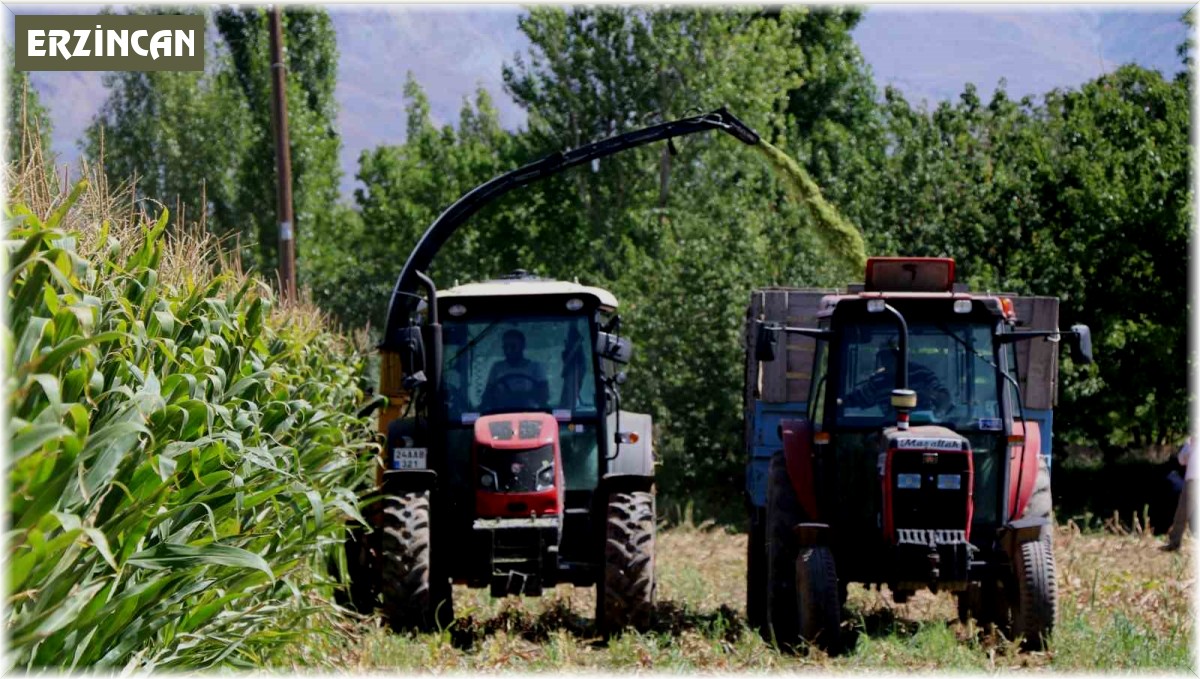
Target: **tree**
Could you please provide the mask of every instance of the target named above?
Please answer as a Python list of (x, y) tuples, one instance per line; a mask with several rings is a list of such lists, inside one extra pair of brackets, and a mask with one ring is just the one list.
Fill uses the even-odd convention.
[[(298, 262), (311, 253), (305, 250), (309, 242), (320, 248), (316, 235), (338, 227), (333, 207), (338, 201), (340, 139), (336, 131), (336, 104), (335, 97), (337, 56), (336, 37), (328, 13), (306, 7), (288, 7), (283, 12), (283, 37), (286, 57), (288, 121), (293, 181), (293, 204)], [(248, 120), (245, 159), (237, 168), (235, 206), (243, 230), (253, 234), (256, 249), (248, 255), (263, 271), (276, 268), (279, 229), (275, 205), (277, 187), (271, 114), (271, 70), (266, 9), (258, 8), (222, 8), (215, 13), (215, 24), (229, 53), (229, 75), (239, 90)], [(308, 266), (298, 265), (301, 284), (307, 283)]]
[[(464, 101), (457, 127), (436, 128), (431, 121), (428, 99), (411, 74), (405, 85), (407, 132), (404, 144), (378, 147), (361, 153), (357, 177), (364, 187), (355, 190), (358, 220), (347, 215), (339, 227), (319, 236), (319, 253), (309, 260), (310, 281), (317, 301), (348, 325), (359, 326), (370, 321), (372, 327), (381, 328), (396, 276), (423, 232), (444, 208), (476, 185), (519, 165), (511, 135), (501, 128), (497, 112), (485, 90), (478, 90), (474, 102)], [(531, 228), (521, 199), (515, 196), (476, 215), (471, 225), (452, 238), (434, 264), (434, 270), (445, 286), (457, 278), (472, 279), (485, 278), (520, 266), (530, 240), (511, 237), (522, 228)]]
[(190, 72), (112, 72), (103, 77), (110, 94), (85, 134), (84, 152), (92, 161), (102, 163), (107, 176), (132, 181), (138, 196), (164, 202), (173, 211), (178, 200), (185, 220), (206, 223), (219, 235), (238, 234), (235, 170), (244, 160), (246, 109), (222, 76)]

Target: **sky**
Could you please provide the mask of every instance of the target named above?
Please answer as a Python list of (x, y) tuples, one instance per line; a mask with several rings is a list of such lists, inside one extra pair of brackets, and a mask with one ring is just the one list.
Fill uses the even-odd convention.
[[(1172, 75), (1182, 67), (1175, 48), (1188, 36), (1180, 17), (1190, 5), (1179, 4), (1105, 5), (873, 5), (852, 33), (880, 89), (886, 84), (899, 88), (911, 102), (935, 103), (957, 97), (966, 83), (975, 83), (983, 97), (1003, 79), (1012, 98), (1076, 86), (1129, 61)], [(450, 6), (328, 5), (337, 35), (340, 52), (337, 92), (342, 148), (343, 192), (350, 193), (360, 152), (378, 145), (403, 142), (405, 125), (403, 86), (409, 70), (427, 92), (436, 124), (455, 123), (463, 101), (482, 85), (493, 95), (504, 127), (515, 129), (525, 121), (524, 113), (503, 91), (501, 67), (529, 47), (516, 22), (523, 11), (516, 5), (456, 5)], [(107, 95), (100, 72), (37, 72), (31, 79), (51, 113), (54, 127), (53, 147), (60, 163), (73, 163), (79, 154), (78, 140)], [(6, 5), (3, 24), (5, 41), (12, 35), (13, 13), (95, 14), (103, 5)]]

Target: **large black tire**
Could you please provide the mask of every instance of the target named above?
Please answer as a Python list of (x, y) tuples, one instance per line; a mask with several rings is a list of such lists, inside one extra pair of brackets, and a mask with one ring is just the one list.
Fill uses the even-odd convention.
[(1013, 635), (1024, 639), (1023, 646), (1026, 650), (1042, 650), (1053, 631), (1057, 617), (1057, 590), (1056, 571), (1052, 545), (1043, 540), (1033, 540), (1020, 545), (1021, 552), (1016, 567), (1016, 596), (1013, 602)]
[(766, 559), (765, 520), (760, 510), (753, 508), (751, 514), (747, 547), (746, 596), (746, 612), (748, 625), (761, 633), (766, 629), (766, 586), (767, 576)]
[(453, 621), (452, 591), (448, 577), (438, 577), (433, 566), (431, 543), (430, 492), (423, 491), (404, 493), (386, 500), (383, 510), (383, 523), (380, 544), (380, 591), (383, 611), (395, 631), (430, 631), (447, 628)]
[(798, 542), (792, 528), (801, 521), (801, 511), (787, 471), (785, 459), (781, 452), (772, 457), (769, 468), (765, 534), (767, 559), (766, 594), (766, 626), (764, 640), (785, 649), (797, 647), (799, 639), (799, 626), (796, 591), (796, 565), (799, 554)]
[(840, 650), (841, 603), (839, 597), (839, 585), (833, 555), (829, 548), (822, 546), (801, 548), (796, 563), (796, 585), (799, 635), (805, 642), (834, 654)]
[(597, 587), (597, 624), (602, 634), (609, 635), (627, 626), (643, 632), (648, 629), (653, 615), (655, 591), (655, 562), (656, 520), (654, 495), (648, 492), (612, 493), (608, 499), (607, 510), (604, 575)]

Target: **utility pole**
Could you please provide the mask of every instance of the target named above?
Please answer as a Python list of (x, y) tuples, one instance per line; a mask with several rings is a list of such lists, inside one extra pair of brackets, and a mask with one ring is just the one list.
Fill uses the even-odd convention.
[(277, 212), (279, 231), (278, 277), (282, 296), (286, 302), (295, 298), (295, 260), (292, 185), (286, 99), (286, 71), (283, 56), (281, 7), (274, 3), (269, 16), (270, 31), (271, 71), (273, 88), (272, 113), (275, 141), (278, 188), (277, 193)]

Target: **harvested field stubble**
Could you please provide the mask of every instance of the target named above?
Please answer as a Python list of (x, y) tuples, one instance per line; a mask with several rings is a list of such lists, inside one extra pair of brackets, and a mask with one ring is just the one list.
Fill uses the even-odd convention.
[(1016, 643), (957, 620), (953, 595), (920, 592), (903, 605), (893, 604), (889, 593), (851, 585), (845, 632), (857, 641), (851, 654), (832, 658), (816, 651), (807, 657), (778, 654), (747, 628), (744, 617), (746, 536), (709, 528), (676, 528), (659, 533), (657, 615), (653, 628), (645, 634), (628, 633), (604, 644), (592, 627), (594, 591), (562, 586), (542, 599), (493, 600), (482, 590), (455, 589), (457, 623), (443, 634), (394, 635), (374, 621), (365, 621), (357, 637), (346, 639), (322, 638), (306, 653), (342, 670), (363, 671), (391, 668), (406, 671), (520, 671), (524, 670), (711, 671), (818, 669), (870, 670), (875, 669), (986, 671), (1025, 667), (1052, 670), (1181, 670), (1193, 666), (1189, 652), (1192, 628), (1189, 606), (1193, 586), (1190, 541), (1180, 553), (1161, 553), (1149, 534), (1082, 533), (1071, 523), (1055, 532), (1061, 609), (1060, 629), (1048, 652), (1018, 653)]

